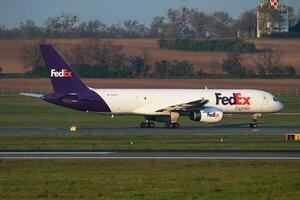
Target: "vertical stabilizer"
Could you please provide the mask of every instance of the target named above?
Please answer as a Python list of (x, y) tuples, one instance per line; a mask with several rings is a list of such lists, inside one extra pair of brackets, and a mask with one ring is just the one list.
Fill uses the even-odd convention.
[(52, 83), (53, 88), (56, 94), (57, 93), (77, 93), (89, 90), (85, 84), (81, 81), (77, 75), (72, 69), (71, 67), (57, 51), (52, 45), (46, 44), (48, 45), (40, 45), (41, 52), (46, 66), (48, 70), (49, 77)]

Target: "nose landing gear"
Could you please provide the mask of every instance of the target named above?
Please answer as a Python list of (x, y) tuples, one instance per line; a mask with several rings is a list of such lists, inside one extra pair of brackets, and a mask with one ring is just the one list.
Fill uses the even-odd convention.
[(250, 128), (254, 129), (257, 128), (258, 125), (257, 124), (258, 118), (261, 117), (261, 114), (253, 114), (252, 117), (252, 122), (250, 124)]
[(254, 128), (257, 128), (257, 123), (253, 121), (252, 123), (251, 121), (250, 128), (256, 129)]

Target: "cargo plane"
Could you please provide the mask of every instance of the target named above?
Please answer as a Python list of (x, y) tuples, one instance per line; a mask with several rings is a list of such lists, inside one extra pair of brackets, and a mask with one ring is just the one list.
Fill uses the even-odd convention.
[(215, 123), (220, 122), (223, 118), (224, 114), (247, 114), (252, 115), (252, 120), (250, 127), (257, 128), (257, 120), (260, 115), (264, 113), (273, 113), (282, 111), (284, 106), (275, 96), (265, 91), (248, 89), (97, 89), (91, 88), (85, 85), (71, 67), (52, 45), (41, 45), (40, 48), (45, 64), (47, 68), (54, 92), (49, 94), (44, 95), (28, 93), (21, 94), (34, 97), (39, 97), (47, 102), (72, 109), (87, 112), (94, 112), (102, 114), (117, 115), (139, 115), (144, 116), (145, 120), (140, 125), (141, 128), (155, 128), (154, 122), (158, 122), (165, 123), (165, 128), (179, 128), (178, 118), (181, 116), (188, 117), (190, 120), (201, 123)]

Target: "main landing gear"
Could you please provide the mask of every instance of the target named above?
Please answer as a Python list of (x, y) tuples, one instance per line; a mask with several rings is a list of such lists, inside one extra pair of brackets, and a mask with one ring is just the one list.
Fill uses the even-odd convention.
[[(176, 129), (180, 128), (180, 124), (176, 122), (174, 123), (168, 122), (166, 123), (165, 124), (165, 128), (172, 129)], [(151, 122), (142, 122), (140, 125), (141, 128), (155, 128), (155, 123)]]
[(262, 115), (260, 114), (253, 114), (252, 117), (252, 122), (250, 124), (250, 128), (254, 128), (253, 129), (257, 128), (258, 125), (257, 124), (258, 118)]
[(165, 124), (165, 128), (172, 129), (176, 129), (180, 128), (180, 124), (176, 122), (174, 123), (168, 122)]
[(145, 116), (145, 121), (140, 124), (140, 127), (143, 128), (155, 128), (155, 124), (152, 122), (150, 121), (165, 122), (165, 128), (172, 129), (176, 129), (180, 128), (180, 124), (177, 121), (179, 117), (179, 113), (175, 112), (171, 112), (169, 116), (167, 115), (160, 118), (161, 117), (153, 116)]
[(170, 117), (170, 121), (167, 121), (165, 124), (165, 128), (172, 129), (176, 129), (180, 128), (180, 125), (177, 121), (179, 117), (179, 113), (175, 112), (171, 112)]
[(142, 122), (140, 125), (141, 128), (155, 128), (155, 124), (152, 122)]

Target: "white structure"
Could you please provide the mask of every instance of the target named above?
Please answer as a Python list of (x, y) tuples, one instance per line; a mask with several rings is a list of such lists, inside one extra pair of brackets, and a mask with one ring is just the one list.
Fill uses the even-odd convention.
[[(280, 4), (280, 0), (261, 0), (261, 1), (257, 9), (257, 37), (260, 38), (262, 34), (267, 34), (269, 35), (276, 32), (288, 32), (289, 30), (289, 17), (287, 1), (286, 0), (284, 4)], [(274, 9), (279, 13), (283, 20), (279, 23), (275, 22), (274, 23), (272, 17), (269, 13), (265, 12), (265, 10), (266, 6), (267, 6)]]

